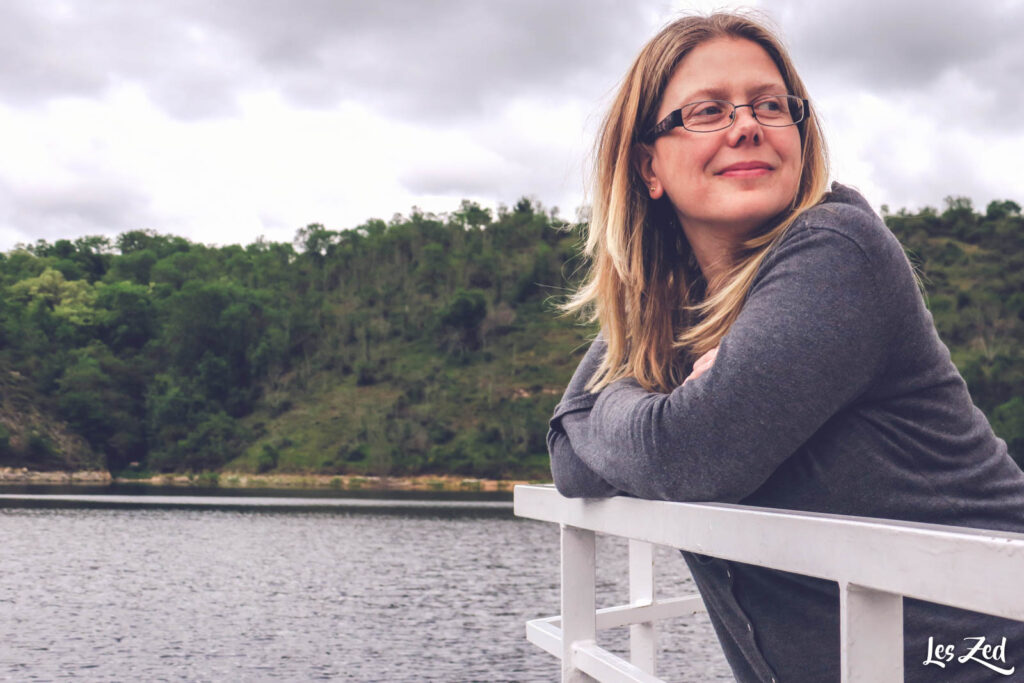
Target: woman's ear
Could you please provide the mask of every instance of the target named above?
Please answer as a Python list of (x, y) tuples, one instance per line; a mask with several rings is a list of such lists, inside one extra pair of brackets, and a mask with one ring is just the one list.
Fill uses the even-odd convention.
[(664, 189), (653, 169), (653, 151), (651, 146), (643, 143), (635, 145), (632, 155), (632, 162), (634, 167), (643, 179), (650, 197), (654, 200), (660, 199), (664, 193)]

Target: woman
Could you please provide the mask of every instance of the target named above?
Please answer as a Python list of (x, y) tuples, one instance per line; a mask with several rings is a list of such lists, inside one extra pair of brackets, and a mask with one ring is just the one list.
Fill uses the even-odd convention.
[[(569, 307), (591, 311), (602, 332), (583, 359), (552, 419), (548, 441), (555, 484), (566, 496), (589, 497), (625, 494), (652, 499), (720, 502), (1024, 532), (1024, 477), (971, 399), (936, 332), (901, 247), (859, 194), (838, 184), (828, 189), (824, 143), (806, 92), (779, 40), (753, 20), (737, 15), (683, 18), (666, 27), (641, 51), (618, 93), (600, 133), (587, 252), (593, 262), (589, 277)], [(683, 552), (734, 673), (739, 681), (839, 681), (838, 591), (836, 583)], [(1006, 637), (1004, 668), (1024, 677), (1024, 624), (905, 598), (905, 681), (990, 681), (1003, 675), (970, 661), (942, 668), (926, 664), (930, 637), (966, 652), (973, 636), (997, 645)]]

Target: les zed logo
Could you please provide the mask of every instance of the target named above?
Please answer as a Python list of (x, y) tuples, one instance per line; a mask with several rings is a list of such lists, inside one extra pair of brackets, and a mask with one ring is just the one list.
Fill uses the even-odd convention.
[[(998, 673), (1007, 676), (1013, 674), (1015, 667), (1005, 668), (1006, 637), (1004, 636), (1000, 644), (994, 645), (987, 643), (985, 636), (979, 637), (965, 637), (964, 641), (975, 641), (967, 653), (960, 656), (955, 660), (962, 664), (968, 661), (973, 661)], [(953, 662), (955, 655), (955, 644), (934, 644), (934, 637), (929, 637), (928, 646), (928, 653), (923, 665), (934, 664), (944, 669), (948, 663)], [(998, 666), (993, 662), (999, 662), (1005, 666)]]

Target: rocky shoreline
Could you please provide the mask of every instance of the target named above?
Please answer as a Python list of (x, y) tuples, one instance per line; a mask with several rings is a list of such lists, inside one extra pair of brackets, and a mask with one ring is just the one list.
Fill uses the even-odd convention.
[(189, 474), (165, 474), (148, 477), (113, 477), (109, 472), (102, 470), (76, 471), (40, 471), (23, 468), (0, 467), (0, 485), (34, 484), (45, 485), (81, 485), (138, 484), (165, 486), (235, 488), (279, 488), (398, 491), (458, 491), (511, 492), (515, 485), (537, 482), (467, 478), (449, 475), (432, 475), (409, 477), (388, 477), (345, 475), (305, 474), (257, 474), (233, 472)]
[(98, 485), (111, 484), (114, 480), (110, 473), (104, 470), (68, 471), (39, 471), (26, 468), (0, 467), (0, 485), (7, 484), (75, 484)]

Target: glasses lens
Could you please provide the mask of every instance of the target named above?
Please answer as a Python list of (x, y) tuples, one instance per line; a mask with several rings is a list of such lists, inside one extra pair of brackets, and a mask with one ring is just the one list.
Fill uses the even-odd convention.
[(717, 130), (728, 126), (731, 122), (730, 116), (733, 110), (733, 105), (728, 102), (714, 100), (691, 103), (682, 108), (681, 115), (683, 127), (691, 131), (706, 132)]
[(789, 126), (800, 122), (804, 116), (803, 100), (794, 96), (781, 96), (771, 96), (758, 99), (753, 104), (755, 115), (759, 122), (768, 126)]

